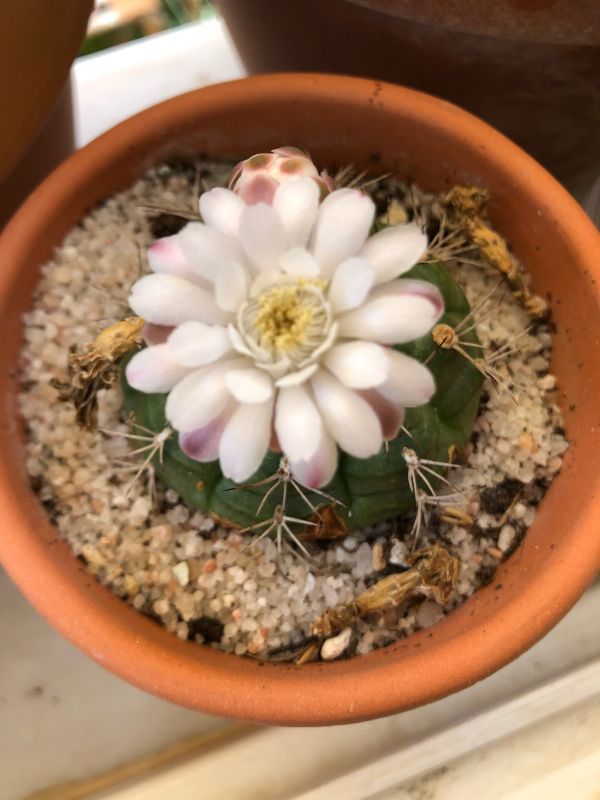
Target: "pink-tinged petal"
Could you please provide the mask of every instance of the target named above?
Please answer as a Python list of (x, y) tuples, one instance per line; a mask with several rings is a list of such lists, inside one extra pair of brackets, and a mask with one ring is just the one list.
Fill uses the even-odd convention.
[(148, 263), (152, 272), (160, 274), (162, 273), (169, 274), (184, 278), (200, 285), (206, 285), (206, 281), (195, 271), (191, 269), (183, 254), (179, 240), (179, 234), (174, 235), (156, 240), (148, 249), (147, 254)]
[(230, 315), (218, 308), (211, 293), (183, 278), (174, 275), (162, 274), (150, 274), (139, 279), (132, 287), (128, 302), (134, 313), (153, 324), (167, 326), (175, 326), (189, 320), (197, 320), (212, 324), (219, 324), (229, 321)]
[(353, 341), (335, 345), (323, 356), (323, 363), (345, 386), (355, 389), (361, 389), (370, 388), (381, 385), (386, 380), (389, 370), (389, 364), (385, 348), (370, 342)]
[(280, 389), (277, 397), (275, 417), (275, 430), (284, 453), (292, 461), (307, 461), (313, 456), (321, 440), (323, 421), (309, 391), (303, 386)]
[(126, 375), (129, 385), (133, 388), (146, 393), (166, 393), (189, 373), (189, 369), (175, 362), (166, 344), (159, 344), (144, 349), (135, 354), (128, 363), (126, 367)]
[(201, 194), (199, 201), (199, 210), (204, 222), (211, 227), (230, 237), (237, 236), (240, 217), (245, 205), (244, 201), (234, 192), (222, 187), (217, 187)]
[(374, 272), (376, 285), (390, 281), (404, 273), (420, 261), (427, 249), (428, 243), (427, 237), (416, 224), (411, 223), (404, 225), (398, 225), (387, 228), (368, 238), (359, 255), (368, 261)]
[(437, 288), (428, 282), (415, 280), (401, 279), (382, 285), (371, 292), (364, 305), (346, 313), (339, 318), (339, 335), (347, 337), (375, 341), (385, 344), (397, 344), (412, 341), (428, 333), (443, 313), (444, 307), (442, 296)]
[(199, 222), (191, 222), (182, 229), (177, 235), (180, 248), (190, 270), (205, 280), (214, 283), (217, 274), (224, 263), (242, 261), (242, 256), (238, 243), (234, 238), (227, 236), (219, 230)]
[(295, 146), (281, 146), (283, 147), (274, 148), (271, 152), (276, 155), (279, 155), (289, 157), (300, 157), (308, 159), (310, 158), (306, 152)]
[(259, 468), (267, 453), (272, 433), (273, 400), (271, 399), (264, 403), (244, 404), (239, 406), (227, 424), (220, 442), (219, 453), (220, 464), (224, 475), (235, 483), (241, 483), (250, 478)]
[(235, 312), (247, 297), (248, 291), (248, 275), (245, 269), (237, 262), (225, 262), (218, 271), (215, 281), (215, 298), (218, 306), (225, 311)]
[(209, 462), (214, 461), (218, 458), (220, 441), (224, 430), (233, 412), (235, 406), (231, 404), (205, 426), (179, 435), (179, 446), (188, 457), (200, 462)]
[(319, 267), (315, 259), (307, 250), (302, 247), (294, 247), (284, 253), (280, 260), (280, 268), (289, 276), (295, 278), (304, 278), (309, 280), (318, 277), (319, 273)]
[(241, 403), (264, 403), (273, 396), (273, 383), (271, 377), (265, 372), (256, 368), (248, 368), (246, 369), (234, 369), (228, 372), (225, 377), (225, 385), (236, 400)]
[(318, 171), (313, 162), (304, 154), (277, 159), (269, 169), (269, 174), (281, 183), (285, 182), (291, 178), (306, 177), (318, 177)]
[(244, 160), (237, 163), (233, 169), (230, 176), (228, 184), (228, 189), (233, 190), (244, 168), (245, 160)]
[(328, 372), (321, 370), (316, 373), (311, 382), (317, 404), (327, 428), (342, 450), (358, 458), (367, 458), (378, 453), (382, 444), (382, 432), (378, 417), (369, 404), (354, 391), (346, 387)]
[(276, 453), (281, 453), (282, 449), (278, 438), (276, 433), (273, 428), (269, 445), (270, 450)]
[(145, 323), (142, 329), (142, 335), (147, 345), (157, 345), (166, 342), (169, 336), (174, 329), (173, 326), (169, 326), (155, 325), (151, 323)]
[(262, 172), (270, 167), (276, 160), (274, 153), (258, 153), (250, 157), (243, 162), (243, 172), (249, 174), (256, 172)]
[(391, 401), (382, 395), (378, 390), (371, 389), (358, 392), (360, 396), (368, 402), (378, 416), (382, 430), (384, 440), (389, 441), (395, 439), (400, 431), (404, 420), (405, 412), (404, 408)]
[(405, 407), (416, 407), (429, 402), (435, 393), (436, 387), (433, 375), (427, 367), (416, 359), (395, 350), (389, 349), (387, 353), (389, 364), (388, 375), (385, 382), (377, 388), (380, 393), (391, 401)]
[(309, 380), (316, 372), (319, 368), (318, 363), (313, 363), (295, 372), (288, 373), (276, 381), (276, 386), (280, 388), (299, 386)]
[(258, 174), (256, 175), (242, 175), (235, 185), (235, 189), (244, 203), (248, 206), (259, 204), (265, 204), (270, 205), (272, 202), (279, 184), (274, 178), (264, 174)]
[(256, 270), (260, 270), (277, 267), (280, 258), (284, 251), (285, 245), (285, 235), (282, 223), (273, 208), (263, 203), (246, 207), (240, 218), (239, 235), (242, 248), (245, 254)]
[(330, 278), (336, 266), (346, 259), (358, 253), (366, 239), (374, 219), (375, 209), (374, 203), (368, 195), (353, 189), (340, 189), (329, 194), (320, 205), (311, 240), (311, 249), (320, 266), (323, 277)]
[(364, 258), (352, 257), (342, 262), (335, 270), (329, 289), (328, 298), (333, 311), (337, 314), (360, 306), (365, 300), (373, 284), (374, 274), (369, 264)]
[(310, 460), (290, 461), (290, 467), (295, 480), (307, 488), (318, 488), (327, 485), (333, 478), (337, 469), (338, 457), (338, 450), (334, 440), (327, 430), (323, 427), (319, 444)]
[(231, 341), (227, 330), (224, 326), (209, 325), (196, 321), (188, 321), (175, 328), (169, 337), (168, 343), (173, 359), (178, 363), (191, 368), (207, 365), (219, 359), (232, 350)]
[(280, 185), (275, 194), (272, 206), (282, 223), (285, 231), (286, 248), (299, 247), (305, 247), (316, 218), (319, 202), (319, 190), (313, 179), (306, 177), (288, 181)]
[(220, 414), (231, 401), (231, 396), (225, 385), (224, 379), (227, 372), (244, 364), (244, 359), (233, 359), (228, 361), (218, 362), (213, 365), (195, 370), (179, 381), (168, 395), (165, 410), (167, 418), (174, 428), (178, 431), (184, 433), (203, 427)]

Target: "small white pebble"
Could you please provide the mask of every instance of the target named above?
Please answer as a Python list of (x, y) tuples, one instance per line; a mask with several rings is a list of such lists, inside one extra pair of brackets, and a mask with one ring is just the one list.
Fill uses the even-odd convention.
[(333, 660), (341, 656), (347, 648), (352, 637), (352, 628), (348, 627), (344, 629), (337, 635), (326, 640), (321, 647), (320, 656), (325, 661)]
[(501, 529), (497, 542), (498, 548), (504, 552), (506, 552), (512, 543), (516, 533), (516, 531), (514, 527), (510, 525), (506, 524)]
[(416, 614), (416, 621), (419, 626), (423, 628), (428, 628), (434, 625), (441, 620), (444, 615), (443, 607), (431, 600), (427, 600), (418, 607)]
[(366, 542), (363, 542), (356, 552), (356, 558), (353, 573), (358, 577), (363, 577), (371, 573), (373, 569), (372, 560), (372, 553), (370, 545)]
[(189, 583), (190, 575), (189, 564), (185, 561), (183, 561), (178, 563), (173, 567), (172, 571), (175, 577), (181, 586), (185, 587)]
[(389, 560), (390, 563), (396, 566), (405, 566), (408, 553), (407, 545), (403, 542), (398, 540), (392, 540), (392, 546), (390, 551)]

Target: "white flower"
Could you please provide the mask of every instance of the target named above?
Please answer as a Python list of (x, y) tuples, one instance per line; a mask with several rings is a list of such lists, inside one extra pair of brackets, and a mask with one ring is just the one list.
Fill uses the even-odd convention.
[(247, 205), (239, 195), (221, 187), (202, 194), (199, 207), (204, 223), (190, 223), (178, 234), (156, 241), (147, 253), (152, 273), (135, 282), (129, 300), (132, 310), (147, 321), (146, 340), (150, 345), (132, 358), (126, 370), (130, 386), (147, 393), (167, 393), (166, 418), (179, 433), (182, 450), (198, 462), (219, 459), (223, 474), (239, 484), (256, 472), (270, 447), (286, 454), (296, 479), (310, 488), (327, 484), (336, 472), (338, 448), (362, 460), (379, 452), (383, 441), (396, 437), (402, 423), (404, 408), (428, 403), (435, 390), (433, 377), (426, 366), (388, 346), (416, 339), (429, 331), (444, 311), (440, 291), (428, 282), (398, 278), (422, 257), (428, 244), (425, 235), (413, 224), (390, 227), (368, 238), (376, 210), (370, 197), (352, 188), (334, 191), (319, 204), (319, 188), (312, 178), (300, 177), (277, 186), (272, 203)]

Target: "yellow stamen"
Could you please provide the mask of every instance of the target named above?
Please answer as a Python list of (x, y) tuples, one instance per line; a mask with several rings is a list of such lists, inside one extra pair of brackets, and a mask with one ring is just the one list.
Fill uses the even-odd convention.
[(246, 304), (240, 315), (240, 324), (248, 342), (252, 342), (276, 362), (285, 357), (292, 363), (300, 363), (309, 356), (323, 340), (329, 324), (329, 312), (323, 297), (321, 281), (301, 279), (291, 284), (274, 286)]
[(259, 309), (255, 319), (255, 326), (259, 334), (261, 344), (268, 349), (280, 353), (286, 353), (294, 347), (305, 343), (307, 330), (314, 319), (317, 309), (303, 304), (303, 298), (298, 286), (273, 287), (258, 298)]

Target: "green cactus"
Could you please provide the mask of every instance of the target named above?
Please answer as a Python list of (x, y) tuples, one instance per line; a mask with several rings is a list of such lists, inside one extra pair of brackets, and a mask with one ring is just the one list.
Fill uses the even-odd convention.
[[(342, 453), (336, 476), (324, 490), (341, 502), (336, 511), (351, 530), (404, 513), (414, 507), (414, 498), (409, 489), (406, 464), (402, 455), (403, 447), (413, 448), (420, 458), (447, 462), (450, 447), (461, 449), (468, 442), (477, 413), (483, 379), (477, 369), (455, 350), (439, 349), (427, 364), (436, 378), (437, 392), (427, 405), (407, 410), (405, 426), (412, 436), (402, 433), (373, 457), (361, 460)], [(157, 455), (155, 465), (165, 484), (177, 491), (189, 506), (211, 513), (240, 527), (247, 527), (271, 518), (281, 499), (281, 487), (274, 490), (258, 516), (256, 511), (270, 485), (238, 487), (222, 475), (218, 462), (200, 463), (188, 458), (178, 446), (176, 433), (165, 444), (161, 465)], [(404, 276), (428, 281), (440, 288), (445, 304), (445, 312), (440, 321), (455, 328), (471, 311), (463, 292), (440, 263), (416, 265)], [(125, 409), (134, 414), (136, 422), (158, 433), (167, 425), (164, 410), (167, 395), (149, 395), (128, 387), (123, 368), (122, 377)], [(430, 335), (396, 348), (424, 362), (437, 348)], [(281, 455), (270, 451), (260, 468), (247, 484), (255, 484), (276, 473)], [(305, 519), (312, 515), (308, 506), (295, 492), (289, 491), (285, 514)], [(479, 341), (473, 329), (460, 338), (475, 345)], [(306, 489), (313, 504), (318, 505), (323, 499)], [(476, 358), (480, 353), (473, 348), (471, 355)]]

